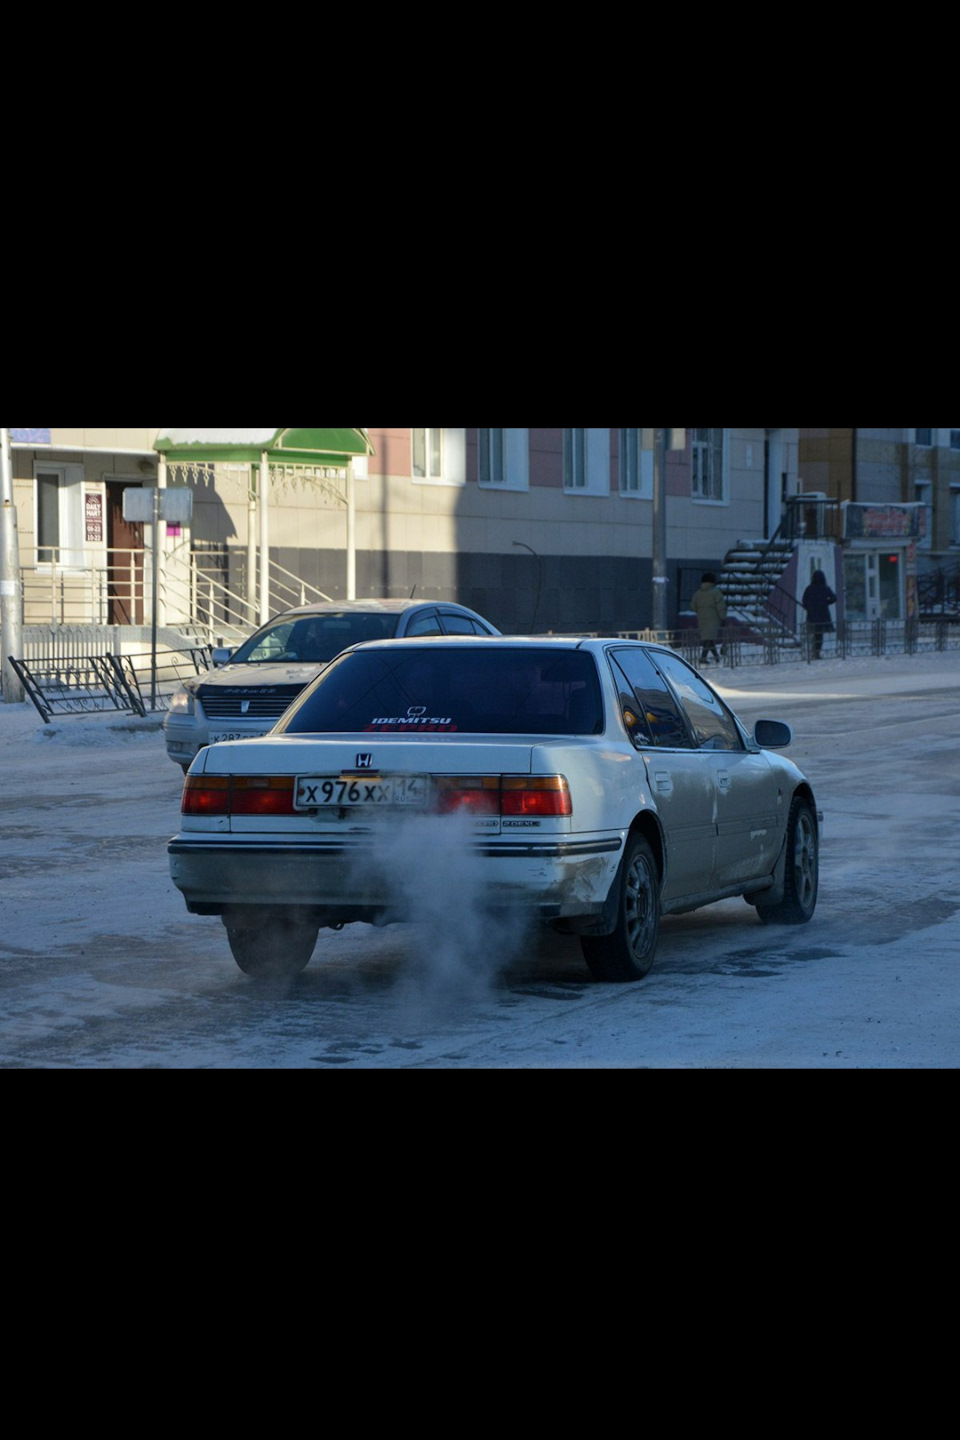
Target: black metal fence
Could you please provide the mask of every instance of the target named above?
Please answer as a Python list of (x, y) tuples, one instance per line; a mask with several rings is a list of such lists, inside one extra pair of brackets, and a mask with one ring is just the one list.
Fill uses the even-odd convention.
[(153, 713), (164, 713), (185, 679), (212, 668), (209, 647), (157, 654), (156, 670), (150, 656), (114, 655), (90, 655), (67, 662), (31, 662), (11, 657), (10, 662), (28, 697), (46, 724), (56, 716), (70, 716), (106, 712), (121, 712), (143, 717)]
[[(824, 636), (821, 653), (824, 659), (842, 659), (869, 656), (910, 655), (960, 649), (960, 623), (942, 618), (932, 620), (913, 618), (905, 621), (878, 620), (861, 622), (842, 622)], [(788, 646), (775, 636), (765, 640), (745, 638), (741, 627), (725, 627), (716, 638), (721, 665), (731, 668), (746, 665), (811, 662), (818, 658), (814, 628), (804, 625), (796, 643)], [(702, 645), (695, 627), (667, 630), (648, 629), (618, 632), (621, 638), (635, 638), (668, 645), (697, 667), (700, 663)]]

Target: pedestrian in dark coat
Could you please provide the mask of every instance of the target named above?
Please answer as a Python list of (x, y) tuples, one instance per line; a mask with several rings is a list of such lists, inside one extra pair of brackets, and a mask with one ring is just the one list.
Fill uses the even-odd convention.
[(724, 595), (717, 585), (714, 572), (707, 571), (702, 574), (701, 584), (690, 600), (691, 605), (697, 616), (701, 649), (700, 664), (707, 664), (710, 653), (718, 664), (721, 658), (716, 643), (719, 632), (726, 618), (726, 604)]
[(816, 570), (802, 596), (801, 603), (806, 612), (807, 624), (812, 637), (813, 647), (813, 658), (820, 659), (824, 634), (834, 630), (829, 607), (837, 602), (837, 597), (827, 584), (826, 577), (822, 570)]

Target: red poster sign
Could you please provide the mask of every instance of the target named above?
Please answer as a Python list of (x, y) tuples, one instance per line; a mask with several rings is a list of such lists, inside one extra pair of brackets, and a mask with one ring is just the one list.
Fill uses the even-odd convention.
[(87, 542), (103, 542), (103, 497), (99, 494), (88, 492), (85, 496), (85, 538)]

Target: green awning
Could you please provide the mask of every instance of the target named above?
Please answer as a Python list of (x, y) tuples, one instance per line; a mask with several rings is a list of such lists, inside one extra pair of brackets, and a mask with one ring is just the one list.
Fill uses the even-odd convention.
[(352, 457), (375, 454), (364, 429), (172, 429), (159, 431), (153, 447), (170, 462), (243, 463), (258, 464), (263, 453), (279, 462), (302, 465), (344, 467)]

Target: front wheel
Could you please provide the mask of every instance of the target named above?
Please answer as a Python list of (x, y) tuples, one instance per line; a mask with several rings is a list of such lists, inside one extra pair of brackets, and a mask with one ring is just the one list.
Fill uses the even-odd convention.
[(788, 818), (786, 863), (783, 899), (774, 906), (757, 906), (758, 917), (765, 923), (800, 924), (808, 922), (814, 913), (818, 892), (819, 849), (816, 819), (809, 802), (800, 797), (794, 797)]
[(656, 861), (649, 844), (639, 835), (628, 840), (619, 878), (620, 889), (616, 927), (611, 934), (604, 936), (581, 936), (581, 950), (593, 979), (609, 982), (637, 981), (647, 974), (653, 963), (658, 938), (660, 918), (659, 873)]
[(223, 915), (228, 941), (234, 959), (241, 970), (255, 979), (283, 980), (296, 978), (307, 965), (315, 948), (319, 930), (318, 924), (301, 916), (267, 908), (247, 911), (246, 907), (238, 908)]

